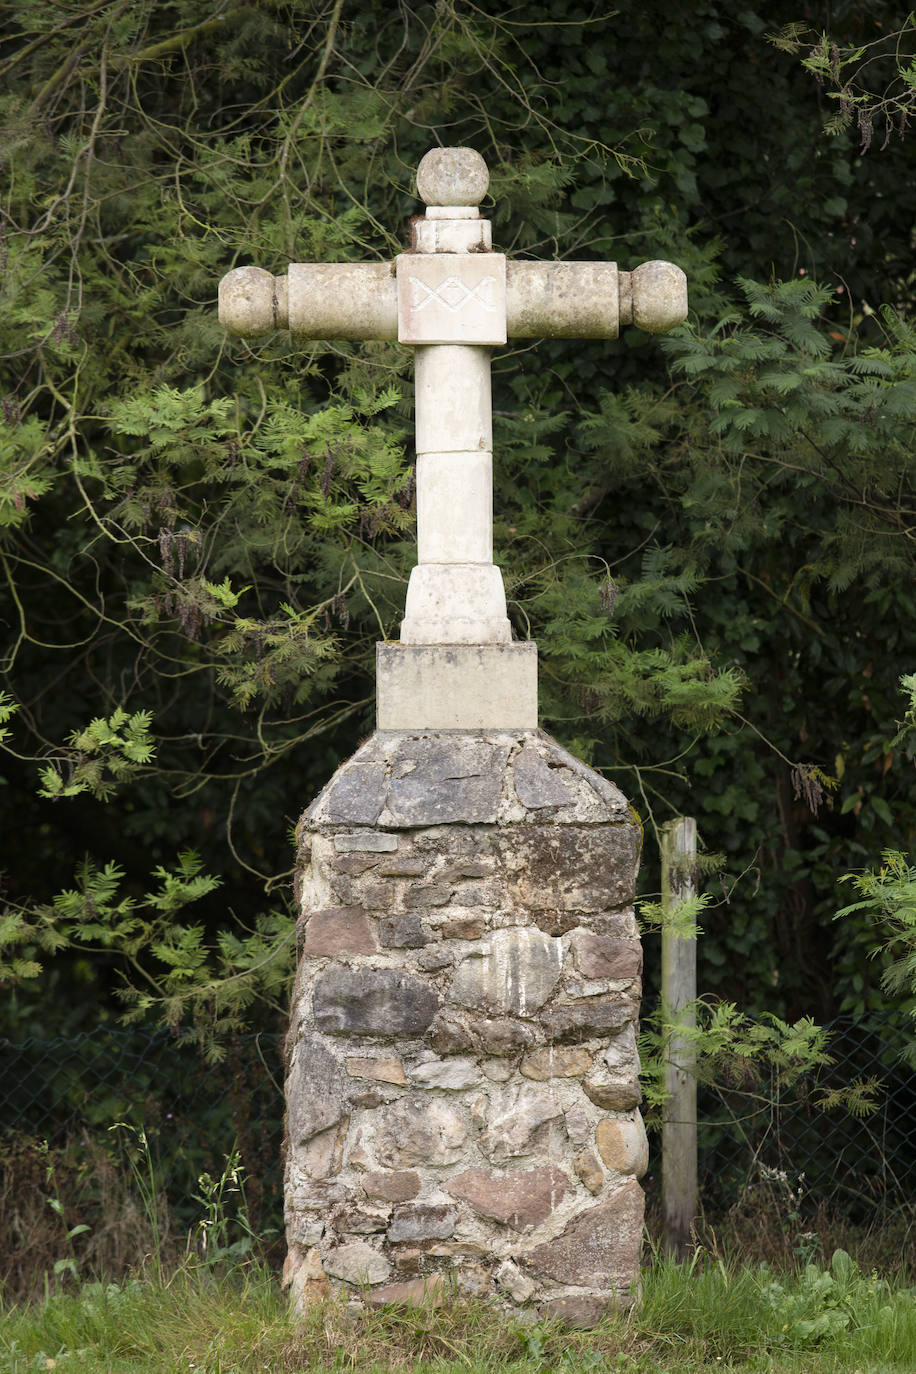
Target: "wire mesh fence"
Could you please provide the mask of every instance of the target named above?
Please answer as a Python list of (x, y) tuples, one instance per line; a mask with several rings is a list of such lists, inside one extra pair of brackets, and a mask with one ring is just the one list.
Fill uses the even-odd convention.
[[(218, 1170), (233, 1148), (239, 1149), (248, 1175), (263, 1198), (265, 1215), (276, 1225), (280, 1214), (280, 1164), (283, 1110), (280, 1036), (242, 1035), (229, 1044), (223, 1062), (208, 1065), (197, 1051), (159, 1030), (101, 1028), (64, 1039), (0, 1041), (0, 1135), (13, 1132), (58, 1142), (78, 1131), (102, 1134), (118, 1121), (144, 1128), (153, 1140), (174, 1194), (190, 1188), (200, 1172)], [(761, 1164), (799, 1182), (809, 1198), (848, 1211), (913, 1200), (911, 1180), (916, 1159), (916, 1081), (903, 1056), (909, 1036), (899, 1020), (874, 1018), (867, 1022), (843, 1019), (830, 1024), (832, 1067), (811, 1086), (781, 1099), (774, 1083), (740, 1090), (699, 1090), (699, 1161), (702, 1197), (707, 1214), (725, 1207), (746, 1187)], [(857, 1078), (879, 1079), (875, 1111), (861, 1118), (839, 1108), (827, 1113), (817, 1105), (823, 1090)], [(658, 1168), (656, 1150), (650, 1170)]]
[[(899, 1016), (872, 1016), (868, 1021), (842, 1017), (827, 1025), (832, 1064), (782, 1097), (775, 1082), (752, 1085), (748, 1092), (701, 1088), (698, 1097), (698, 1145), (701, 1191), (706, 1211), (721, 1209), (747, 1186), (761, 1166), (781, 1172), (807, 1198), (851, 1215), (863, 1214), (885, 1204), (893, 1206), (914, 1201), (913, 1172), (916, 1161), (916, 1079), (906, 1055), (914, 1036)], [(843, 1087), (857, 1080), (875, 1081), (875, 1109), (860, 1117), (841, 1107), (825, 1110), (820, 1104), (827, 1091)]]
[(116, 1152), (118, 1123), (125, 1123), (122, 1132), (143, 1130), (156, 1171), (176, 1218), (195, 1212), (192, 1200), (201, 1173), (219, 1177), (231, 1153), (237, 1150), (245, 1167), (252, 1211), (267, 1226), (276, 1227), (281, 1214), (280, 1165), (283, 1117), (281, 1037), (277, 1035), (245, 1035), (228, 1042), (221, 1062), (209, 1064), (195, 1047), (178, 1044), (169, 1032), (146, 1028), (126, 1029), (104, 1026), (65, 1038), (31, 1038), (16, 1042), (0, 1039), (0, 1170), (4, 1163), (3, 1138), (27, 1137), (78, 1150), (81, 1141), (109, 1142)]

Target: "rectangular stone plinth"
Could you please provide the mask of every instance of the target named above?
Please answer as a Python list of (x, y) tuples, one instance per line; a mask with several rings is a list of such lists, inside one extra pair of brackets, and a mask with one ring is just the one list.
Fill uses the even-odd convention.
[(402, 730), (537, 729), (537, 647), (533, 641), (510, 644), (407, 644), (391, 642), (377, 644), (377, 728), (381, 730)]

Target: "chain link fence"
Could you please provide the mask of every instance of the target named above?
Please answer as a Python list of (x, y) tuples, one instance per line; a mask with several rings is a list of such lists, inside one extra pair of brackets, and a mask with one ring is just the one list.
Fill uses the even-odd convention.
[[(201, 1171), (218, 1172), (231, 1151), (238, 1148), (248, 1176), (263, 1199), (265, 1220), (277, 1227), (281, 1215), (280, 1164), (283, 1114), (281, 1036), (243, 1035), (228, 1044), (224, 1059), (215, 1066), (162, 1030), (101, 1028), (64, 1039), (0, 1041), (0, 1134), (17, 1133), (57, 1143), (81, 1131), (101, 1135), (119, 1121), (144, 1129), (153, 1142), (173, 1197), (192, 1187)], [(897, 1020), (873, 1018), (867, 1022), (840, 1019), (829, 1026), (834, 1067), (820, 1074), (817, 1084), (780, 1101), (774, 1084), (743, 1085), (741, 1091), (699, 1090), (699, 1165), (704, 1208), (708, 1214), (727, 1207), (753, 1179), (761, 1164), (781, 1171), (811, 1199), (849, 1212), (912, 1201), (911, 1179), (916, 1158), (916, 1081), (903, 1056), (910, 1036)], [(858, 1078), (880, 1080), (876, 1110), (858, 1118), (840, 1108), (827, 1113), (816, 1105), (823, 1091)], [(657, 1138), (650, 1172), (658, 1173)]]
[[(707, 1213), (723, 1209), (751, 1182), (762, 1166), (785, 1174), (789, 1185), (803, 1197), (853, 1217), (862, 1217), (885, 1205), (892, 1207), (914, 1202), (913, 1171), (916, 1164), (916, 1077), (906, 1054), (913, 1046), (913, 1034), (898, 1017), (873, 1015), (866, 1021), (845, 1017), (826, 1024), (832, 1065), (818, 1072), (815, 1081), (801, 1084), (782, 1099), (775, 1083), (750, 1084), (744, 1091), (698, 1090), (698, 1150), (701, 1193)], [(826, 1110), (819, 1105), (826, 1092), (848, 1085), (856, 1080), (876, 1081), (875, 1109), (858, 1117), (842, 1107)]]

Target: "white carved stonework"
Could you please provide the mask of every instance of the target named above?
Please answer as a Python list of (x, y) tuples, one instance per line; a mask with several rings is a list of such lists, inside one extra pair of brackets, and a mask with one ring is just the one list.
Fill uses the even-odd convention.
[(398, 313), (398, 337), (400, 342), (414, 345), (445, 344), (497, 345), (506, 343), (506, 259), (504, 254), (478, 254), (435, 253), (399, 255), (397, 259)]
[(508, 260), (492, 250), (492, 226), (479, 209), (488, 192), (489, 173), (482, 155), (469, 148), (432, 148), (417, 168), (417, 190), (427, 209), (411, 221), (409, 249), (390, 262), (291, 264), (283, 277), (254, 266), (235, 267), (220, 283), (220, 319), (230, 332), (248, 339), (282, 328), (307, 339), (395, 340), (414, 349), (418, 561), (410, 576), (399, 644), (378, 660), (378, 719), (389, 728), (477, 729), (485, 725), (532, 728), (536, 721), (536, 662), (534, 644), (513, 643), (500, 567), (493, 563), (492, 474), (493, 450), (490, 350), (512, 338), (616, 338), (624, 325), (659, 334), (682, 323), (687, 311), (686, 276), (675, 264), (653, 260), (622, 272), (614, 262)]

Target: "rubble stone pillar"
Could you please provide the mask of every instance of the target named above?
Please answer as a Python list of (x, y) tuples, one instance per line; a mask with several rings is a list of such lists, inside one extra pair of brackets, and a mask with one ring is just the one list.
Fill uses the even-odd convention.
[(363, 1296), (370, 1304), (438, 1298), (448, 1291), (501, 1296), (586, 1325), (633, 1295), (639, 1272), (647, 1143), (640, 1113), (636, 1037), (642, 955), (632, 906), (641, 832), (621, 792), (539, 730), (376, 731), (342, 767), (304, 815), (299, 828), (299, 960), (287, 1049), (288, 1134), (286, 1172), (287, 1278), (299, 1306), (332, 1290)]

